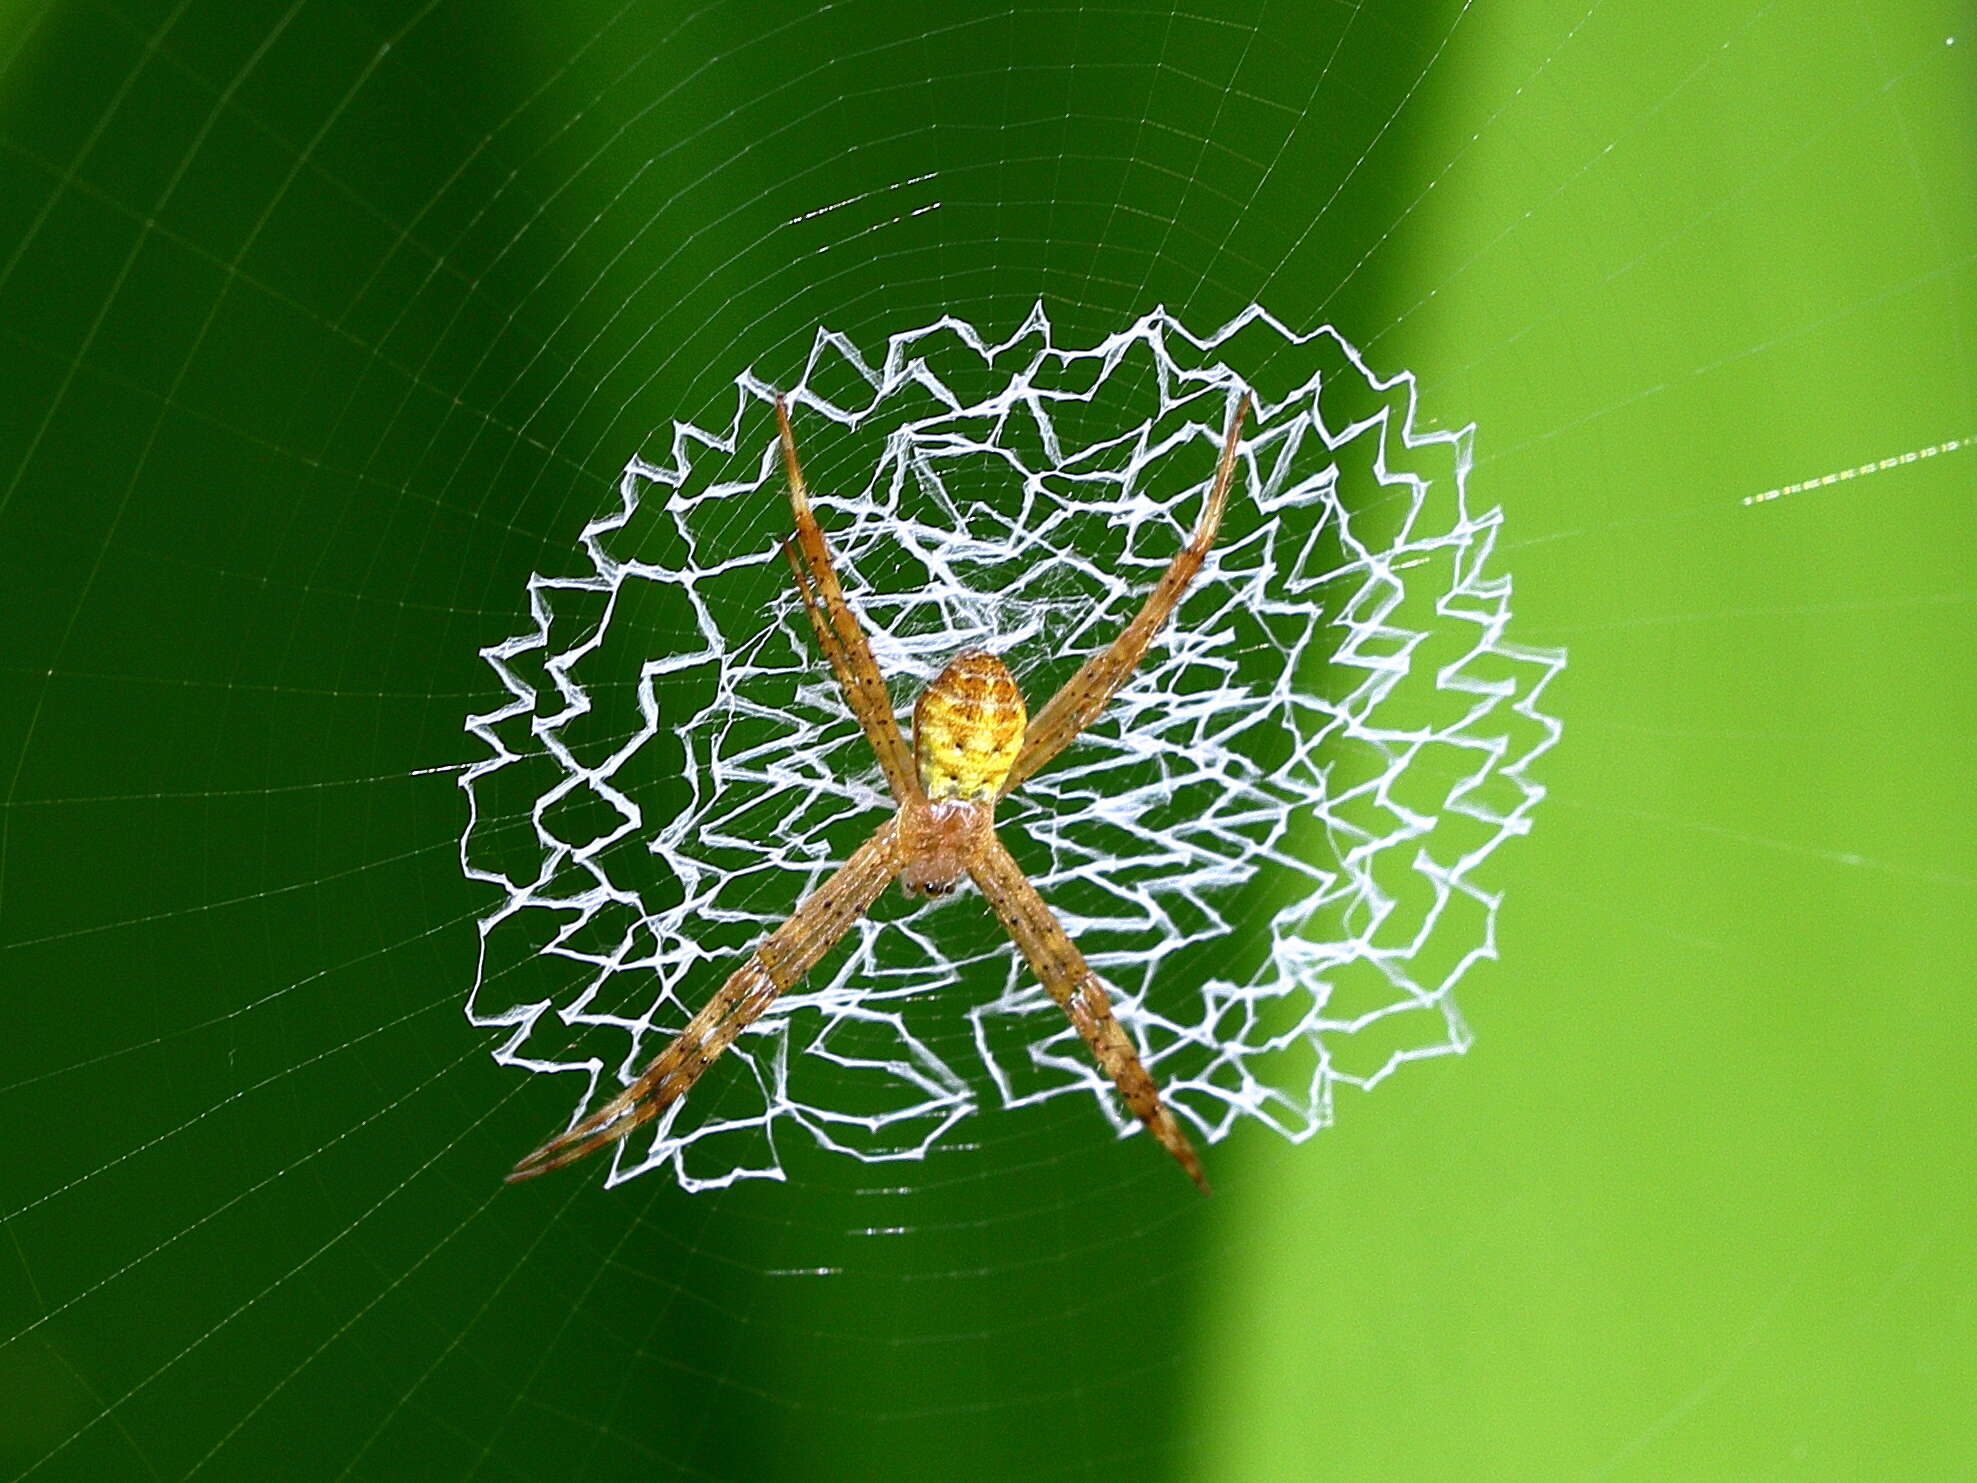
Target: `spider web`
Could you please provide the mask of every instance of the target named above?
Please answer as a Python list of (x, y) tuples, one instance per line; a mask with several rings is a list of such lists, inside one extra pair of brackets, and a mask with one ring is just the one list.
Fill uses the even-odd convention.
[[(1444, 6), (406, 5), (37, 0), (0, 11), (0, 1480), (1946, 1477), (1977, 1457), (1977, 103), (1971, 0), (1447, 3)], [(1005, 643), (1033, 705), (1130, 609), (1197, 510), (1237, 380), (1256, 384), (1286, 428), (1289, 393), (1329, 359), (1319, 405), (1334, 433), (1393, 410), (1329, 455), (1354, 536), (1389, 561), (1400, 596), (1372, 725), (1410, 739), (1487, 699), (1437, 682), (1480, 626), (1437, 611), (1462, 547), (1395, 555), (1413, 491), (1381, 483), (1375, 455), (1429, 479), (1417, 532), (1456, 529), (1447, 445), (1404, 449), (1417, 375), (1421, 433), (1477, 424), (1468, 497), (1502, 505), (1467, 550), (1484, 579), (1513, 574), (1517, 643), (1571, 646), (1566, 679), (1533, 702), (1570, 738), (1528, 770), (1548, 787), (1535, 833), (1462, 878), (1502, 894), (1502, 961), (1455, 985), (1478, 1054), (1336, 1096), (1337, 1126), (1301, 1146), (1252, 1119), (1206, 1150), (1217, 1198), (1204, 1200), (1144, 1138), (1114, 1144), (1050, 1015), (989, 1015), (1023, 984), (1012, 949), (967, 895), (924, 913), (891, 892), (825, 970), (898, 1020), (969, 1092), (925, 1158), (870, 1164), (828, 1151), (790, 1111), (762, 1118), (780, 1074), (806, 1107), (872, 1119), (930, 1098), (882, 1073), (897, 1033), (819, 1010), (728, 1058), (691, 1115), (752, 1119), (686, 1162), (698, 1178), (776, 1163), (790, 1178), (684, 1193), (673, 1171), (601, 1190), (609, 1161), (505, 1187), (500, 1177), (705, 995), (882, 810), (867, 753), (767, 556), (790, 526), (780, 481), (761, 482), (769, 426), (737, 374), (807, 389), (797, 427), (903, 709), (919, 674), (906, 661), (963, 642), (966, 608)], [(1200, 1024), (1212, 982), (1259, 983), (1274, 919), (1351, 850), (1312, 810), (1266, 860), (1219, 842), (1252, 875), (1185, 896), (1161, 859), (1139, 897), (1098, 868), (1123, 858), (1116, 809), (1154, 799), (1151, 827), (1179, 833), (1213, 796), (1123, 760), (1100, 808), (1039, 792), (1154, 742), (1231, 679), (1205, 662), (1170, 686), (1177, 653), (1220, 655), (1267, 691), (1282, 651), (1228, 602), (1268, 519), (1289, 562), (1323, 505), (1264, 514), (1271, 465), (1249, 459), (1218, 558), (1148, 664), (1089, 737), (1002, 810), (1015, 854), (1120, 987), (1146, 991), (1142, 1023)], [(891, 491), (887, 439), (946, 414), (929, 391), (878, 401), (841, 349), (803, 373), (819, 324), (883, 369), (890, 337), (954, 314), (1000, 343), (1041, 298), (1054, 344), (1089, 350), (1159, 304), (1206, 337), (1247, 303), (1301, 332), (1332, 323), (1363, 353), (1370, 379), (1329, 339), (1293, 343), (1264, 323), (1197, 359), (1177, 330), (1165, 350), (1230, 374), (1162, 415), (1151, 351), (1054, 405), (1062, 454), (1144, 422), (1196, 429), (1137, 487), (1138, 524), (1050, 531), (1070, 466), (1024, 444), (1044, 494), (980, 453), (943, 466), (955, 511), (913, 479)], [(679, 487), (642, 481), (612, 559), (702, 574), (703, 613), (665, 580), (541, 592), (555, 644), (509, 666), (542, 698), (499, 725), (520, 760), (486, 773), (475, 868), (532, 884), (546, 853), (534, 807), (567, 774), (530, 724), (566, 708), (545, 659), (604, 636), (571, 668), (592, 708), (553, 733), (595, 770), (644, 728), (644, 666), (662, 724), (611, 781), (640, 808), (645, 835), (597, 852), (623, 899), (515, 912), (487, 940), (487, 1008), (548, 1004), (517, 1053), (575, 1068), (556, 1076), (489, 1057), (522, 1028), (464, 1021), (479, 920), (506, 889), (462, 874), (460, 772), (498, 756), (461, 719), (511, 701), (482, 647), (533, 629), (529, 574), (596, 581), (580, 538), (632, 460), (675, 474), (673, 418), (711, 429)], [(1390, 782), (1387, 753), (1338, 725), (1308, 755), (1385, 839), (1403, 807), (1426, 832), (1368, 858), (1394, 940), (1431, 919), (1434, 879), (1494, 827), (1450, 804), (1482, 759), (1439, 741)], [(1452, 1039), (1445, 1001), (1358, 1022), (1402, 1002), (1367, 957), (1326, 966), (1323, 1016), (1341, 1026), (1251, 1060), (1258, 1086), (1302, 1092), (1320, 1050), (1345, 1078)], [(671, 1001), (653, 969), (600, 971), (630, 921), (672, 912), (691, 889), (737, 913), (691, 930)], [(1370, 672), (1342, 664), (1354, 579), (1317, 589), (1298, 686), (1341, 707)], [(1543, 739), (1517, 708), (1532, 667), (1480, 653), (1467, 672), (1522, 686), (1479, 732), (1508, 742), (1473, 798), (1516, 807), (1504, 768)], [(1041, 539), (1084, 564), (930, 576), (925, 541)], [(1469, 894), (1399, 962), (1432, 988), (1489, 934)], [(591, 785), (543, 815), (574, 854), (623, 822)], [(937, 357), (966, 406), (998, 393), (1021, 362)], [(694, 810), (727, 833), (688, 842), (707, 880), (645, 848)], [(1303, 1006), (1259, 989), (1244, 1005), (1281, 1039)], [(1212, 1066), (1210, 1047), (1159, 1044), (1163, 1075)], [(1262, 774), (1290, 745), (1264, 724), (1241, 738)], [(798, 777), (779, 792), (739, 776), (779, 755)], [(865, 1149), (923, 1128), (825, 1130)], [(1307, 939), (1351, 941), (1342, 898)], [(589, 880), (569, 861), (539, 889), (575, 896)]]
[[(823, 329), (789, 398), (813, 485), (818, 509), (897, 705), (969, 645), (1005, 654), (1035, 705), (1129, 618), (1192, 526), (1238, 390), (1256, 399), (1222, 536), (1169, 628), (1096, 726), (1001, 811), (1025, 863), (1086, 950), (1175, 1110), (1211, 1144), (1249, 1117), (1301, 1141), (1331, 1121), (1337, 1085), (1372, 1086), (1402, 1063), (1469, 1043), (1454, 992), (1473, 962), (1492, 953), (1496, 905), (1478, 869), (1507, 837), (1524, 832), (1543, 791), (1526, 770), (1560, 733), (1537, 703), (1565, 655), (1510, 642), (1510, 580), (1490, 565), (1501, 513), (1468, 507), (1473, 429), (1436, 430), (1419, 413), (1411, 374), (1380, 375), (1331, 327), (1297, 334), (1256, 306), (1201, 336), (1160, 310), (1093, 345), (1060, 345), (1041, 306), (1000, 343), (954, 317), (892, 335), (878, 357)], [(497, 1060), (580, 1083), (577, 1113), (638, 1075), (734, 966), (893, 806), (867, 746), (815, 652), (775, 538), (759, 534), (785, 510), (769, 384), (744, 373), (724, 426), (674, 425), (665, 457), (628, 464), (615, 508), (583, 529), (584, 572), (530, 578), (531, 629), (483, 651), (512, 700), (466, 721), (492, 754), (461, 777), (469, 802), (462, 868), (502, 894), (479, 924), (482, 951), (467, 1014), (476, 1025), (510, 1028)], [(875, 912), (801, 985), (780, 997), (686, 1099), (614, 1149), (613, 1183), (661, 1166), (690, 1190), (783, 1174), (780, 1145), (792, 1135), (867, 1161), (916, 1159), (982, 1109), (1088, 1095), (1122, 1137), (1139, 1129), (1056, 1006), (978, 909), (928, 902)], [(657, 644), (639, 621), (655, 595), (693, 612), (691, 640)]]

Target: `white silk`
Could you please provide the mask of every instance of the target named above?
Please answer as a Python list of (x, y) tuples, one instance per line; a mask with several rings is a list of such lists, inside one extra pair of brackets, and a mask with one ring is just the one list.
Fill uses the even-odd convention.
[[(534, 1072), (571, 1072), (592, 1106), (635, 1075), (775, 926), (893, 807), (875, 762), (816, 648), (778, 547), (790, 520), (770, 401), (786, 392), (817, 514), (897, 707), (969, 646), (1001, 655), (1036, 702), (1130, 620), (1197, 518), (1236, 396), (1254, 395), (1220, 540), (1165, 630), (1089, 732), (1000, 805), (1005, 841), (1090, 960), (1182, 1122), (1209, 1143), (1249, 1116), (1301, 1139), (1329, 1121), (1337, 1084), (1370, 1086), (1402, 1062), (1467, 1044), (1454, 992), (1473, 963), (1495, 952), (1491, 852), (1527, 827), (1543, 791), (1529, 769), (1559, 734), (1538, 703), (1565, 656), (1511, 642), (1510, 582), (1493, 555), (1500, 513), (1468, 504), (1473, 429), (1432, 426), (1409, 373), (1381, 377), (1331, 328), (1295, 334), (1255, 307), (1202, 337), (1159, 310), (1096, 345), (1063, 347), (1040, 309), (1003, 341), (950, 319), (893, 336), (875, 361), (826, 331), (789, 387), (742, 375), (726, 426), (674, 426), (624, 472), (615, 507), (586, 526), (570, 572), (531, 578), (529, 627), (483, 651), (510, 700), (467, 721), (490, 754), (467, 773), (463, 869), (494, 891), (469, 1018), (508, 1030), (496, 1058)], [(973, 895), (907, 906), (895, 893), (759, 1020), (686, 1100), (617, 1152), (616, 1179), (662, 1165), (690, 1189), (780, 1174), (789, 1133), (865, 1160), (917, 1160), (981, 1107), (1087, 1094), (1123, 1133), (1138, 1125)]]

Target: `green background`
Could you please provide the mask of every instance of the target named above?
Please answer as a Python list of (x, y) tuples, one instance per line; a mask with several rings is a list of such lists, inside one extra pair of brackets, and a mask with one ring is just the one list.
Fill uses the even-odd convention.
[[(1476, 4), (956, 9), (898, 5), (56, 4), (0, 9), (0, 1173), (0, 1476), (103, 1478), (1961, 1478), (1977, 1472), (1977, 1057), (1970, 1032), (1977, 447), (1973, 17), (1968, 5), (1476, 0)], [(1406, 1069), (1301, 1148), (1249, 1128), (1212, 1151), (1219, 1195), (1200, 1202), (1144, 1146), (1093, 1135), (1089, 1106), (985, 1119), (906, 1182), (799, 1156), (793, 1184), (686, 1197), (654, 1181), (498, 1183), (563, 1104), (492, 1060), (460, 1014), (485, 895), (459, 874), (461, 718), (494, 698), (476, 649), (516, 631), (531, 570), (567, 570), (577, 533), (653, 430), (723, 405), (735, 374), (793, 370), (819, 322), (867, 343), (947, 311), (1011, 329), (1040, 296), (1066, 339), (1096, 338), (1161, 303), (1206, 326), (1256, 298), (1294, 325), (1331, 320), (1445, 420), (1480, 424), (1473, 497), (1503, 506), (1520, 641), (1570, 648), (1536, 830), (1492, 859), (1500, 954), (1467, 984), (1472, 1053)], [(1750, 495), (1952, 441), (1953, 450), (1761, 504)]]

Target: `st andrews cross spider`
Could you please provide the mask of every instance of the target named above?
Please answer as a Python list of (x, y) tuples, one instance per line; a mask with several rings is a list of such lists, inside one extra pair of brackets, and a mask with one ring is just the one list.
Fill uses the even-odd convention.
[(995, 832), (996, 802), (1054, 758), (1093, 722), (1132, 672), (1202, 566), (1223, 516), (1249, 400), (1243, 394), (1230, 416), (1217, 470), (1197, 526), (1134, 617), (1107, 648), (1088, 659), (1032, 720), (1013, 676), (998, 657), (977, 649), (962, 650), (921, 694), (914, 708), (911, 753), (858, 619), (847, 602), (807, 495), (784, 399), (774, 404), (797, 533), (782, 545), (821, 650), (884, 771), (898, 810), (764, 941), (679, 1034), (621, 1093), (525, 1157), (507, 1177), (511, 1182), (550, 1172), (620, 1139), (682, 1097), (740, 1034), (836, 944), (896, 876), (907, 894), (943, 898), (966, 876), (972, 879), (1047, 991), (1067, 1015), (1130, 1108), (1205, 1194), (1210, 1190), (1199, 1157), (1162, 1098), (1131, 1037), (1114, 1015), (1106, 989)]

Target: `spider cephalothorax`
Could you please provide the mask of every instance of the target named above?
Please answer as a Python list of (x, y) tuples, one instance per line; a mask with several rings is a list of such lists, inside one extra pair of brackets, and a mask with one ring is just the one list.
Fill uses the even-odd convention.
[(673, 1041), (620, 1094), (521, 1160), (509, 1179), (537, 1176), (604, 1147), (676, 1102), (744, 1029), (815, 965), (896, 876), (907, 893), (942, 898), (969, 876), (1135, 1114), (1205, 1193), (1209, 1189), (1197, 1154), (1165, 1104), (1097, 976), (995, 833), (994, 803), (1058, 754), (1088, 726), (1132, 671), (1205, 559), (1225, 506), (1249, 398), (1244, 395), (1232, 411), (1213, 483), (1197, 526), (1136, 615), (1108, 648), (1090, 657), (1032, 721), (1015, 681), (1001, 660), (981, 650), (963, 650), (929, 686), (915, 705), (911, 755), (867, 640), (840, 587), (825, 539), (810, 507), (784, 400), (775, 408), (797, 532), (783, 547), (818, 643), (879, 761), (898, 806), (896, 812), (752, 954)]

